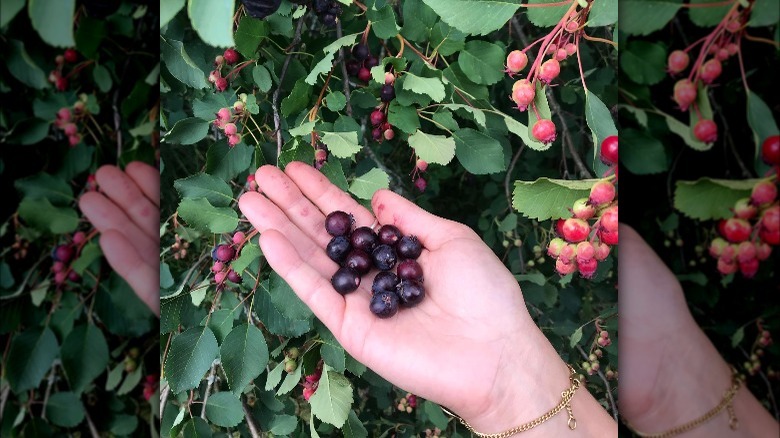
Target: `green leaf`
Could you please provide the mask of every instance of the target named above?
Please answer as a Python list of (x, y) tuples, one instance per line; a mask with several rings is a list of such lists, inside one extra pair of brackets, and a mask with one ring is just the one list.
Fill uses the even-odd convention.
[(408, 137), (409, 146), (413, 148), (418, 156), (426, 162), (445, 165), (451, 161), (455, 155), (456, 144), (454, 139), (446, 136), (429, 134), (423, 132), (419, 130)]
[(0, 28), (4, 27), (21, 11), (25, 4), (25, 0), (5, 0), (0, 3)]
[(75, 210), (70, 207), (54, 207), (49, 200), (44, 198), (32, 199), (26, 196), (19, 205), (18, 213), (20, 218), (24, 220), (31, 226), (40, 230), (46, 230), (53, 234), (60, 234), (73, 232), (77, 227), (79, 222), (79, 218)]
[(325, 55), (312, 69), (305, 79), (305, 83), (311, 85), (315, 84), (319, 75), (324, 74), (330, 71), (336, 54), (341, 47), (354, 45), (357, 40), (357, 36), (362, 34), (361, 33), (351, 34), (338, 39), (322, 49)]
[(230, 148), (224, 139), (211, 145), (207, 152), (206, 168), (205, 172), (227, 181), (235, 179), (238, 174), (248, 169), (254, 153), (254, 148), (242, 142)]
[(96, 84), (100, 90), (104, 93), (108, 92), (112, 86), (112, 79), (110, 74), (108, 70), (105, 66), (100, 65), (96, 65), (93, 71), (93, 77)]
[(332, 160), (325, 162), (320, 171), (328, 178), (330, 182), (338, 187), (343, 191), (347, 191), (349, 186), (344, 173), (341, 163), (337, 160)]
[(667, 74), (666, 70), (667, 56), (666, 49), (662, 44), (641, 41), (629, 41), (624, 50), (621, 50), (620, 63), (621, 68), (631, 80), (639, 84), (648, 85), (654, 85), (666, 78)]
[[(415, 108), (398, 104), (396, 100), (393, 100), (389, 105), (387, 118), (388, 123), (406, 133), (411, 134), (420, 129), (420, 123), (418, 114)], [(408, 84), (408, 81), (403, 84)], [(436, 117), (434, 114), (434, 121)]]
[(707, 3), (723, 3), (718, 0), (697, 0), (696, 4), (701, 4), (703, 7), (694, 7), (688, 9), (688, 15), (691, 21), (696, 25), (700, 27), (713, 27), (720, 23), (732, 6), (731, 4), (728, 4), (720, 6), (714, 5), (710, 6), (706, 6)]
[(341, 428), (347, 420), (353, 401), (352, 387), (349, 381), (343, 375), (331, 370), (331, 367), (326, 364), (324, 367), (317, 391), (312, 395), (309, 401), (310, 402), (312, 414), (322, 421), (337, 427)]
[(315, 324), (316, 329), (319, 334), (322, 345), (320, 348), (320, 354), (325, 364), (331, 367), (334, 371), (343, 373), (346, 367), (346, 353), (344, 349), (329, 329), (318, 321)]
[(677, 181), (674, 196), (674, 208), (693, 219), (705, 220), (724, 219), (734, 216), (731, 209), (736, 201), (750, 196), (753, 186), (761, 180), (757, 179), (735, 180), (729, 180), (702, 178), (695, 181)]
[(294, 320), (286, 318), (277, 308), (271, 300), (269, 279), (261, 283), (261, 289), (255, 295), (255, 308), (259, 318), (264, 324), (267, 330), (273, 334), (288, 337), (296, 337), (311, 330), (312, 324), (312, 319), (300, 320)]
[(503, 27), (512, 17), (519, 7), (519, 1), (509, 0), (424, 0), (424, 3), (436, 12), (445, 23), (467, 34), (486, 35)]
[(12, 129), (11, 133), (6, 140), (9, 145), (31, 145), (41, 142), (47, 135), (49, 131), (50, 123), (44, 120), (36, 118), (20, 120)]
[[(777, 124), (773, 116), (773, 112), (769, 107), (755, 92), (748, 90), (747, 101), (747, 114), (748, 122), (756, 137), (759, 145), (767, 138), (771, 136), (780, 134)], [(756, 156), (760, 154), (758, 147)]]
[[(753, 4), (752, 11), (748, 22), (748, 26), (755, 27), (775, 26), (780, 20), (780, 8), (777, 0), (756, 0)], [(777, 41), (777, 37), (775, 37), (775, 41)], [(777, 28), (775, 30), (777, 33)]]
[(57, 178), (47, 173), (41, 172), (31, 176), (14, 181), (14, 187), (26, 197), (33, 198), (44, 198), (50, 201), (53, 205), (62, 206), (68, 205), (74, 200), (72, 189), (64, 179)]
[(630, 147), (624, 147), (620, 152), (620, 160), (630, 172), (639, 175), (660, 173), (668, 171), (668, 165), (666, 151), (660, 140), (644, 132), (629, 128), (621, 130), (620, 135), (624, 144), (630, 145)]
[[(569, 8), (569, 3), (557, 6), (533, 7), (528, 8), (527, 11), (529, 20), (535, 25), (541, 27), (548, 27), (555, 26), (562, 18)], [(558, 0), (529, 0), (528, 3), (533, 4), (558, 3)]]
[(28, 7), (28, 11), (33, 27), (38, 33), (43, 41), (52, 47), (65, 48), (75, 46), (73, 27), (75, 7), (75, 0), (29, 0)]
[(426, 78), (417, 76), (408, 72), (404, 74), (404, 80), (402, 85), (402, 89), (411, 91), (417, 94), (422, 94), (430, 97), (435, 101), (439, 102), (445, 98), (445, 89), (442, 81), (438, 78)]
[(306, 82), (303, 80), (298, 80), (289, 95), (282, 100), (281, 107), (281, 112), (284, 117), (289, 117), (290, 115), (295, 114), (306, 108), (311, 97), (311, 91), (312, 87)]
[(279, 415), (275, 415), (268, 425), (269, 432), (273, 434), (278, 436), (285, 435), (289, 435), (293, 433), (297, 427), (298, 423), (298, 418), (293, 415), (286, 415), (283, 414)]
[(215, 47), (225, 48), (234, 46), (233, 30), (234, 2), (216, 2), (209, 0), (188, 0), (188, 15), (190, 19), (190, 23), (199, 36), (205, 43)]
[(329, 110), (336, 112), (341, 111), (346, 105), (346, 97), (343, 92), (337, 91), (332, 91), (326, 95), (324, 100), (326, 105)]
[[(199, 417), (193, 417), (185, 423), (181, 431), (183, 438), (211, 438), (213, 433), (211, 428), (205, 420)], [(178, 436), (178, 434), (174, 435), (171, 436)]]
[(202, 326), (196, 326), (185, 331), (175, 337), (171, 343), (170, 350), (164, 366), (169, 385), (174, 394), (197, 387), (199, 383), (219, 353), (216, 339), (210, 328)]
[(186, 0), (165, 0), (160, 3), (160, 28), (162, 28), (172, 19), (173, 19), (184, 6)]
[(276, 392), (276, 396), (281, 396), (287, 394), (300, 384), (302, 375), (302, 366), (297, 366), (293, 373), (286, 373), (284, 380)]
[(620, 7), (620, 30), (631, 35), (648, 35), (665, 27), (670, 20), (676, 15), (682, 4), (682, 0), (622, 0)]
[(230, 332), (224, 340), (220, 349), (222, 368), (225, 374), (229, 388), (236, 396), (240, 395), (245, 388), (264, 371), (269, 359), (268, 347), (261, 331), (253, 325), (244, 323), (237, 326)]
[(368, 10), (366, 15), (371, 24), (371, 29), (376, 36), (381, 40), (395, 37), (399, 32), (400, 28), (396, 23), (396, 19), (395, 14), (391, 5), (386, 4), (379, 9), (372, 8)]
[(369, 171), (355, 178), (350, 185), (349, 190), (353, 194), (360, 199), (371, 200), (376, 190), (385, 189), (389, 187), (389, 176), (382, 170), (378, 168), (374, 168)]
[(101, 331), (93, 324), (86, 323), (77, 327), (64, 339), (61, 350), (61, 360), (71, 388), (75, 393), (79, 394), (94, 380), (105, 371), (108, 364), (109, 356), (108, 345)]
[(210, 125), (208, 121), (193, 117), (179, 120), (167, 134), (164, 138), (164, 141), (173, 144), (182, 144), (187, 145), (196, 143), (206, 137)]
[(427, 400), (423, 402), (423, 411), (434, 426), (444, 431), (447, 427), (449, 422), (447, 417), (443, 412), (440, 406)]
[(569, 344), (570, 348), (573, 348), (578, 344), (582, 337), (583, 333), (582, 331), (582, 327), (578, 327), (570, 337), (570, 341)]
[(59, 353), (59, 345), (53, 332), (47, 327), (32, 327), (14, 336), (5, 366), (4, 375), (14, 393), (19, 394), (30, 389), (36, 388), (48, 370)]
[(481, 110), (467, 105), (459, 104), (443, 104), (442, 107), (456, 111), (461, 117), (465, 113), (471, 117), (478, 125), (484, 129), (487, 129), (486, 118), (485, 113)]
[(276, 308), (286, 317), (293, 320), (307, 320), (313, 317), (311, 309), (305, 304), (301, 300), (285, 280), (273, 270), (269, 276), (269, 284), (271, 299)]
[(174, 180), (174, 186), (182, 198), (204, 198), (208, 200), (211, 205), (218, 207), (228, 207), (233, 201), (232, 191), (229, 185), (223, 180), (214, 176), (204, 173), (198, 173), (185, 178)]
[(200, 325), (207, 325), (213, 332), (218, 343), (221, 344), (227, 335), (229, 334), (233, 327), (233, 323), (235, 315), (233, 309), (221, 309), (212, 312), (210, 318), (208, 315), (203, 318)]
[(478, 84), (491, 85), (503, 79), (504, 75), (503, 71), (505, 58), (505, 52), (501, 46), (484, 41), (477, 40), (473, 40), (466, 43), (465, 48), (458, 56), (458, 62), (463, 72), (467, 74), (470, 80)]
[(141, 380), (143, 373), (143, 367), (138, 366), (135, 370), (128, 374), (126, 376), (124, 380), (116, 392), (117, 395), (122, 395), (126, 394), (130, 392), (137, 387)]
[(431, 28), (435, 25), (438, 20), (438, 16), (431, 8), (424, 4), (422, 0), (405, 0), (402, 4), (403, 27), (401, 33), (408, 40), (418, 42), (426, 40)]
[[(27, 53), (23, 42), (17, 40), (9, 39), (6, 48), (5, 62), (8, 69), (13, 76), (18, 80), (29, 87), (41, 90), (49, 87), (49, 83), (44, 72)], [(5, 0), (1, 3), (5, 4)]]
[(476, 175), (496, 173), (506, 170), (503, 149), (502, 145), (494, 138), (477, 131), (470, 128), (464, 128), (453, 133), (456, 145), (456, 154), (460, 162), (467, 171)]
[(711, 149), (714, 143), (712, 144), (705, 144), (694, 137), (690, 126), (681, 122), (670, 115), (664, 114), (667, 125), (670, 131), (681, 137), (688, 146), (697, 151), (705, 151)]
[(358, 133), (353, 131), (354, 132), (321, 132), (321, 141), (327, 146), (329, 151), (337, 158), (350, 158), (362, 149), (358, 142)]
[(616, 23), (618, 19), (618, 0), (600, 0), (592, 3), (587, 23), (588, 27), (596, 27), (612, 25)]
[(227, 207), (215, 207), (205, 198), (185, 198), (179, 203), (178, 210), (178, 214), (190, 225), (198, 229), (216, 234), (221, 233), (225, 233), (234, 231), (238, 224), (238, 216), (235, 210)]
[(258, 259), (261, 255), (261, 251), (259, 246), (253, 243), (248, 243), (242, 247), (239, 257), (231, 263), (231, 267), (236, 273), (240, 274), (253, 262)]
[(741, 343), (744, 338), (744, 327), (741, 327), (732, 335), (731, 340), (731, 348), (735, 348)]
[(190, 298), (185, 294), (183, 294), (170, 299), (161, 299), (160, 326), (160, 334), (166, 334), (178, 329), (178, 328), (181, 323), (181, 314)]
[(207, 94), (201, 98), (192, 100), (192, 108), (193, 116), (197, 118), (210, 121), (214, 121), (216, 118), (216, 114), (221, 108), (233, 106), (227, 102), (226, 93), (217, 93), (215, 94)]
[(62, 427), (74, 427), (81, 423), (85, 416), (85, 412), (83, 404), (77, 395), (71, 392), (59, 392), (51, 395), (46, 406), (46, 415), (48, 420), (53, 424)]
[(358, 417), (354, 410), (350, 410), (347, 420), (342, 429), (345, 438), (368, 438), (368, 432), (362, 422)]
[(516, 181), (513, 193), (513, 207), (531, 219), (543, 220), (571, 217), (570, 207), (576, 200), (588, 197), (592, 186), (597, 180), (559, 180), (542, 177), (532, 182), (526, 181)]
[(268, 391), (272, 390), (278, 385), (281, 380), (284, 369), (284, 362), (279, 362), (268, 374), (266, 379), (265, 390)]
[(614, 123), (611, 113), (604, 103), (594, 94), (588, 90), (586, 93), (586, 123), (591, 130), (594, 144), (592, 162), (592, 167), (596, 174), (602, 174), (607, 170), (605, 165), (601, 161), (599, 157), (600, 146), (604, 139), (613, 135), (618, 135), (618, 131)]
[(241, 401), (236, 395), (230, 392), (218, 392), (210, 395), (206, 405), (206, 414), (209, 420), (216, 425), (222, 427), (234, 427), (243, 421), (244, 415)]
[(255, 58), (255, 54), (259, 45), (261, 44), (262, 40), (268, 36), (268, 25), (265, 21), (253, 18), (247, 15), (242, 17), (234, 36), (235, 40), (236, 50), (242, 54), (246, 58)]
[(182, 42), (174, 40), (167, 40), (161, 36), (161, 56), (164, 64), (167, 69), (177, 80), (190, 87), (198, 89), (205, 89), (208, 85), (205, 74), (196, 64), (186, 51)]

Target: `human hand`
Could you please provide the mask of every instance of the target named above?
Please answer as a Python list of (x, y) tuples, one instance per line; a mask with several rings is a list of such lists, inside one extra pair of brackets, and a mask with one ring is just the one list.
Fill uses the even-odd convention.
[(100, 246), (108, 262), (118, 275), (125, 279), (139, 297), (155, 314), (159, 316), (159, 221), (160, 179), (158, 170), (141, 162), (133, 162), (127, 165), (124, 172), (115, 166), (107, 165), (100, 167), (96, 173), (96, 178), (100, 191), (86, 192), (79, 200), (80, 209), (96, 229), (101, 233)]
[[(621, 257), (619, 269), (620, 287), (619, 313), (620, 391), (620, 413), (637, 430), (647, 433), (662, 432), (698, 418), (719, 404), (731, 382), (730, 368), (689, 312), (681, 284), (652, 249), (634, 229), (620, 225), (620, 245)], [(686, 437), (712, 437), (726, 433), (734, 437), (778, 436), (778, 424), (744, 386), (738, 391), (733, 403), (740, 426), (737, 431), (731, 431), (728, 424), (729, 418), (724, 411), (710, 421), (686, 433)]]
[[(260, 192), (248, 192), (238, 200), (241, 211), (261, 234), (260, 244), (270, 266), (282, 276), (353, 357), (399, 387), (446, 406), (467, 420), (480, 432), (500, 432), (543, 414), (560, 401), (560, 393), (567, 385), (568, 370), (527, 312), (518, 283), (501, 262), (471, 229), (461, 224), (431, 215), (407, 200), (387, 190), (377, 191), (372, 201), (373, 214), (331, 183), (318, 171), (304, 163), (289, 163), (284, 172), (273, 166), (264, 166), (257, 171), (256, 178)], [(379, 319), (368, 310), (374, 273), (364, 277), (358, 290), (345, 296), (336, 292), (329, 281), (338, 266), (326, 256), (325, 247), (331, 238), (324, 229), (325, 216), (336, 209), (353, 214), (357, 227), (375, 224), (394, 224), (405, 234), (417, 236), (425, 248), (418, 260), (424, 271), (426, 296), (422, 303), (411, 309), (402, 309), (391, 319)]]

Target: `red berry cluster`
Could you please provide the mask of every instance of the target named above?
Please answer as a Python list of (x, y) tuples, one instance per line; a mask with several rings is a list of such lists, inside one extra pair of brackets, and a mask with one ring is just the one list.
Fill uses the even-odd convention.
[(48, 77), (49, 82), (55, 85), (56, 89), (59, 91), (65, 91), (68, 87), (68, 81), (67, 76), (64, 75), (63, 70), (65, 63), (72, 64), (77, 62), (79, 57), (78, 52), (71, 48), (67, 48), (64, 53), (55, 57), (56, 69), (51, 71)]
[(427, 180), (420, 174), (425, 172), (428, 167), (428, 163), (422, 159), (418, 158), (415, 163), (415, 166), (412, 172), (413, 181), (415, 188), (421, 192), (424, 192), (427, 187)]
[(307, 402), (316, 391), (318, 387), (318, 383), (321, 377), (323, 370), (323, 362), (321, 359), (316, 366), (314, 373), (304, 376), (303, 384), (303, 389), (302, 394), (304, 398)]
[(63, 107), (58, 110), (54, 124), (55, 127), (61, 130), (68, 139), (70, 147), (74, 147), (80, 143), (82, 138), (76, 123), (85, 116), (86, 112), (84, 100), (78, 100), (72, 107)]
[(245, 105), (240, 99), (234, 103), (232, 108), (225, 107), (220, 109), (216, 114), (216, 118), (214, 124), (218, 129), (222, 130), (227, 137), (229, 147), (233, 147), (242, 141), (242, 137), (235, 122), (239, 122), (244, 111)]
[(414, 407), (416, 409), (418, 400), (416, 395), (409, 393), (408, 392), (405, 396), (400, 399), (397, 405), (398, 411), (409, 413), (413, 413)]
[(738, 269), (745, 278), (752, 278), (759, 269), (759, 262), (765, 260), (771, 255), (772, 247), (780, 244), (780, 205), (777, 201), (777, 187), (775, 183), (769, 180), (762, 180), (753, 187), (751, 197), (738, 200), (732, 209), (734, 216), (728, 219), (721, 220), (718, 225), (718, 230), (721, 237), (714, 238), (709, 246), (709, 254), (718, 260), (717, 269), (723, 275), (734, 274)]
[(76, 259), (87, 239), (85, 233), (81, 231), (77, 231), (71, 237), (70, 241), (66, 243), (58, 245), (51, 251), (52, 265), (51, 270), (54, 274), (54, 281), (56, 285), (62, 285), (67, 280), (74, 282), (78, 282), (81, 278), (78, 273), (71, 269), (71, 263)]
[(147, 401), (154, 395), (157, 390), (159, 377), (155, 374), (151, 374), (146, 376), (143, 385), (143, 398)]
[(675, 84), (673, 90), (673, 99), (682, 111), (687, 111), (691, 105), (699, 116), (699, 121), (694, 125), (693, 132), (695, 137), (700, 141), (706, 143), (714, 143), (718, 137), (718, 128), (713, 120), (703, 118), (696, 103), (699, 85), (709, 86), (721, 75), (723, 68), (722, 63), (740, 52), (741, 39), (752, 8), (752, 1), (749, 6), (741, 10), (735, 8), (728, 13), (709, 35), (699, 40), (683, 50), (674, 50), (669, 54), (667, 62), (667, 69), (671, 76), (675, 76), (686, 71), (690, 63), (689, 51), (693, 50), (697, 45), (701, 44), (698, 56), (687, 78), (680, 79)]
[[(341, 266), (330, 280), (336, 291), (342, 294), (353, 292), (360, 284), (362, 276), (368, 273), (374, 267), (380, 270), (374, 279), (372, 287), (372, 298), (369, 305), (371, 312), (381, 318), (389, 318), (397, 313), (399, 306), (413, 307), (422, 302), (425, 296), (422, 266), (415, 260), (421, 255), (423, 246), (415, 236), (404, 236), (397, 227), (387, 224), (382, 226), (376, 234), (371, 227), (360, 227), (353, 230), (354, 218), (343, 211), (334, 211), (325, 218), (325, 229), (333, 237), (326, 247), (327, 256)], [(396, 273), (391, 272), (396, 267)]]
[[(387, 120), (387, 112), (389, 107), (389, 103), (395, 97), (393, 84), (395, 80), (395, 75), (388, 71), (385, 75), (385, 84), (382, 89), (380, 97), (383, 103), (374, 110), (370, 115), (370, 121), (373, 127), (372, 136), (375, 141), (381, 142), (384, 140), (391, 140), (396, 136), (392, 126)], [(386, 88), (389, 92), (385, 93)]]
[(364, 35), (364, 41), (354, 46), (351, 52), (353, 59), (348, 60), (346, 64), (346, 68), (349, 75), (356, 78), (361, 81), (367, 83), (370, 81), (371, 77), (370, 69), (380, 64), (378, 58), (371, 54), (368, 46), (365, 41), (365, 33)]
[(215, 69), (211, 71), (208, 78), (209, 82), (213, 83), (217, 91), (221, 92), (226, 90), (228, 86), (228, 78), (238, 70), (235, 69), (228, 73), (226, 77), (223, 77), (222, 73), (223, 67), (231, 66), (238, 62), (239, 58), (239, 53), (233, 48), (226, 49), (222, 55), (216, 56), (214, 61)]
[(235, 260), (238, 256), (241, 248), (247, 240), (245, 233), (241, 231), (237, 231), (232, 235), (232, 244), (218, 244), (212, 251), (212, 258), (214, 262), (211, 269), (214, 274), (214, 280), (217, 285), (218, 290), (224, 289), (226, 280), (236, 284), (242, 283), (242, 277), (230, 267), (230, 263)]
[[(591, 348), (591, 352), (588, 357), (588, 360), (583, 362), (581, 366), (588, 375), (592, 375), (598, 373), (601, 369), (601, 365), (599, 359), (603, 358), (603, 352), (601, 348), (609, 346), (612, 342), (607, 331), (599, 328), (597, 323), (597, 329), (599, 332), (599, 336), (595, 339)], [(610, 380), (617, 378), (618, 372), (608, 367), (604, 372), (606, 378)]]

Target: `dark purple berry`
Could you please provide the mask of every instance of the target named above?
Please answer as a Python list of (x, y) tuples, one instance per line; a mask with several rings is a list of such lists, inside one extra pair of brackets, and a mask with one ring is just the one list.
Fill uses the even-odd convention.
[(361, 67), (360, 63), (356, 60), (353, 59), (348, 61), (346, 65), (347, 71), (350, 76), (357, 76), (359, 72)]
[(376, 247), (372, 253), (373, 262), (377, 269), (384, 271), (387, 271), (396, 266), (397, 256), (395, 250), (389, 245), (381, 244)]
[(399, 256), (403, 258), (410, 259), (417, 259), (421, 254), (422, 250), (422, 246), (418, 239), (414, 236), (403, 236), (398, 242), (396, 250)]
[(378, 127), (372, 130), (372, 138), (377, 141), (378, 141), (382, 138), (383, 134), (383, 132), (380, 127), (379, 129)]
[(336, 16), (332, 14), (326, 14), (321, 17), (322, 21), (323, 24), (328, 27), (335, 27), (336, 25)]
[(344, 295), (357, 289), (360, 284), (360, 276), (354, 269), (347, 267), (343, 267), (338, 269), (331, 279), (331, 283), (335, 290), (341, 294)]
[(389, 271), (383, 271), (378, 273), (375, 277), (373, 281), (372, 287), (372, 291), (374, 294), (379, 293), (385, 291), (395, 291), (399, 283), (399, 278), (393, 273)]
[(379, 239), (375, 232), (369, 227), (363, 227), (355, 228), (350, 237), (353, 248), (362, 250), (368, 253), (371, 253), (377, 244)]
[(224, 244), (219, 245), (213, 250), (212, 255), (213, 259), (223, 262), (228, 262), (234, 259), (235, 251), (230, 245)]
[(314, 0), (313, 2), (313, 6), (315, 10), (318, 14), (321, 14), (327, 12), (330, 7), (332, 1), (328, 0)]
[(407, 307), (413, 307), (420, 303), (425, 298), (425, 291), (423, 285), (416, 281), (412, 280), (401, 280), (397, 290), (398, 290), (398, 295), (402, 306)]
[(370, 311), (380, 318), (389, 318), (397, 313), (399, 304), (399, 297), (393, 292), (389, 291), (385, 291), (374, 294), (370, 302)]
[(68, 273), (68, 279), (72, 282), (77, 282), (81, 280), (81, 276), (76, 272), (72, 270)]
[(354, 249), (349, 252), (344, 261), (345, 266), (353, 269), (361, 275), (364, 275), (370, 271), (372, 266), (372, 259), (370, 255), (364, 251), (359, 249)]
[(387, 84), (382, 87), (380, 94), (380, 97), (381, 101), (386, 103), (392, 101), (395, 97), (395, 95), (394, 86), (390, 84)]
[(327, 215), (325, 222), (325, 228), (328, 233), (333, 236), (342, 236), (348, 234), (352, 226), (353, 220), (352, 216), (342, 211), (334, 211)]
[(72, 245), (59, 245), (52, 250), (51, 256), (55, 261), (59, 261), (65, 263), (69, 262), (73, 256), (74, 251)]
[(365, 67), (370, 69), (380, 64), (378, 58), (374, 56), (369, 54), (369, 55), (365, 61), (364, 64)]
[(352, 48), (352, 54), (355, 59), (359, 61), (363, 61), (369, 56), (370, 52), (368, 46), (364, 44), (358, 44)]
[(344, 260), (351, 249), (350, 240), (345, 236), (334, 236), (328, 244), (326, 248), (326, 252), (329, 258), (335, 262), (340, 264)]
[(410, 280), (414, 280), (419, 282), (423, 282), (423, 271), (421, 266), (416, 260), (408, 259), (403, 261), (398, 264), (397, 274), (400, 279)]
[(395, 225), (386, 224), (381, 227), (378, 231), (378, 235), (379, 239), (382, 244), (391, 245), (391, 246), (395, 245), (402, 236), (400, 231)]
[(230, 269), (227, 275), (227, 279), (232, 282), (238, 284), (242, 283), (242, 277), (236, 272), (232, 269)]

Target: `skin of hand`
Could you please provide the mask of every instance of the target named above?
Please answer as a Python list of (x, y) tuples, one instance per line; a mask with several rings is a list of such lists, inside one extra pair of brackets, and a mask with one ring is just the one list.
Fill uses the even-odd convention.
[(159, 222), (160, 182), (159, 171), (153, 167), (140, 162), (130, 162), (122, 172), (117, 166), (105, 165), (99, 168), (95, 175), (100, 190), (88, 192), (82, 195), (79, 201), (79, 207), (85, 216), (100, 233), (100, 246), (108, 262), (118, 275), (125, 279), (139, 297), (158, 317), (159, 315)]
[[(568, 369), (528, 314), (518, 283), (501, 262), (471, 229), (464, 225), (431, 215), (405, 199), (387, 190), (379, 190), (372, 199), (372, 208), (377, 218), (308, 164), (288, 163), (284, 172), (273, 166), (264, 166), (256, 172), (260, 192), (248, 192), (239, 199), (240, 210), (261, 233), (260, 244), (270, 266), (283, 277), (353, 357), (399, 387), (447, 407), (468, 421), (477, 430), (484, 433), (498, 433), (541, 416), (560, 402), (560, 393), (569, 386)], [(355, 227), (394, 223), (405, 235), (416, 235), (426, 248), (418, 260), (424, 271), (426, 298), (413, 309), (402, 309), (391, 319), (379, 319), (368, 310), (374, 272), (364, 277), (358, 290), (343, 297), (331, 287), (330, 278), (339, 266), (327, 257), (324, 249), (331, 238), (324, 229), (325, 214), (337, 210), (345, 211), (355, 216)], [(571, 403), (579, 421), (576, 436), (604, 436), (605, 431), (616, 431), (616, 425), (585, 389), (581, 387)], [(525, 435), (550, 436), (558, 430), (568, 432), (566, 411)]]
[[(731, 370), (689, 312), (681, 285), (674, 275), (634, 229), (621, 224), (619, 279), (620, 283), (619, 314), (620, 393), (619, 398), (621, 415), (636, 429), (645, 433), (660, 433), (698, 418), (720, 403), (726, 390), (731, 386)], [(724, 410), (711, 420), (686, 433), (684, 437), (759, 437), (780, 436), (778, 424), (743, 384), (732, 402), (740, 425), (737, 431), (729, 429), (729, 416)]]

